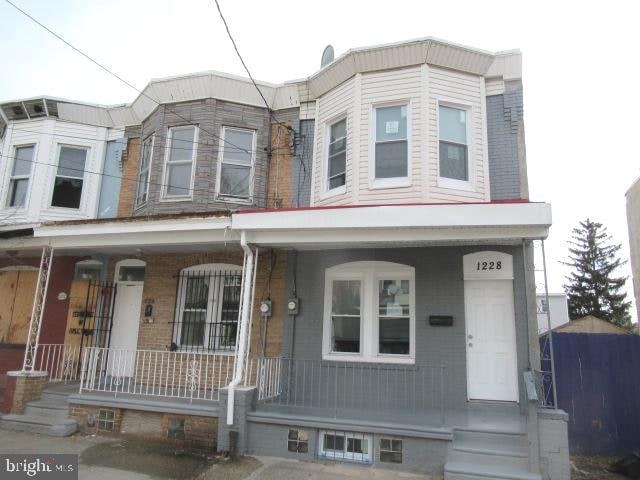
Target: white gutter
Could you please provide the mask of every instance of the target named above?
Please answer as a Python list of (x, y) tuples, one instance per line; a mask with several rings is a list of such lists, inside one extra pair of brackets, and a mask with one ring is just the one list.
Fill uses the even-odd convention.
[(227, 425), (233, 425), (234, 406), (235, 396), (235, 388), (242, 382), (246, 350), (249, 331), (249, 324), (251, 316), (251, 301), (253, 285), (251, 285), (253, 277), (254, 257), (254, 253), (248, 245), (246, 239), (246, 232), (242, 230), (240, 243), (246, 257), (245, 268), (243, 275), (243, 282), (241, 312), (241, 316), (239, 330), (239, 339), (233, 378), (227, 387), (228, 391), (227, 412)]

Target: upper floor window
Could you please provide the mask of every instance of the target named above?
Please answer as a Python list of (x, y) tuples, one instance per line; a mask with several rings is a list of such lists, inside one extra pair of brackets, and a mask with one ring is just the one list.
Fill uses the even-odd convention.
[(332, 191), (346, 185), (346, 160), (347, 138), (347, 123), (346, 119), (342, 119), (328, 126), (328, 137), (326, 181), (326, 191)]
[(84, 179), (84, 174), (88, 151), (87, 147), (70, 146), (60, 145), (58, 152), (58, 165), (54, 183), (51, 206), (76, 209), (80, 207), (82, 195)]
[(252, 194), (253, 174), (255, 159), (255, 131), (224, 126), (222, 130), (221, 145), (219, 156), (218, 177), (217, 191), (220, 196), (231, 197), (239, 199), (249, 200)]
[(20, 208), (25, 206), (29, 183), (29, 177), (31, 172), (35, 149), (34, 145), (15, 147), (14, 162), (12, 168), (8, 193), (7, 202), (7, 207), (13, 207)]
[(149, 185), (150, 168), (153, 150), (154, 136), (150, 134), (143, 142), (141, 146), (141, 150), (140, 167), (138, 177), (136, 197), (136, 206), (139, 206), (143, 204), (147, 201)]
[(331, 360), (343, 360), (411, 363), (414, 357), (415, 327), (414, 317), (415, 301), (414, 268), (387, 262), (352, 262), (327, 269), (325, 280), (325, 312), (323, 338), (323, 358)]
[(163, 185), (164, 183), (163, 197), (168, 198), (178, 198), (191, 197), (191, 193), (193, 189), (193, 185), (194, 163), (196, 158), (198, 130), (197, 126), (189, 125), (169, 128), (168, 135), (168, 147), (166, 150), (166, 158)]
[(468, 141), (468, 133), (467, 129), (468, 119), (468, 111), (463, 109), (440, 105), (439, 110), (439, 174), (441, 178), (451, 179), (465, 182), (469, 182)]
[(375, 122), (375, 145), (374, 180), (408, 178), (408, 120), (407, 115), (408, 109), (407, 105), (390, 106), (378, 107), (374, 109)]

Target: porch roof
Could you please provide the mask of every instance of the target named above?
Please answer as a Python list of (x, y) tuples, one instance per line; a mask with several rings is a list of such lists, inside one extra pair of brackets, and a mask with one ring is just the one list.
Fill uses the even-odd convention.
[(534, 203), (519, 200), (506, 202), (379, 205), (365, 206), (325, 207), (236, 212), (233, 216), (231, 228), (235, 231), (245, 231), (249, 242), (259, 245), (290, 247), (301, 249), (308, 248), (379, 247), (399, 245), (467, 244), (472, 243), (518, 243), (525, 239), (543, 239), (547, 237), (551, 221), (551, 206), (546, 203)]

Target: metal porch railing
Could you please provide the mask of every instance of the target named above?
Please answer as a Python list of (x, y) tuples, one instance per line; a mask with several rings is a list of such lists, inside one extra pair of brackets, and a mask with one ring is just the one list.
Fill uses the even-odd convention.
[(49, 382), (70, 382), (78, 380), (79, 376), (78, 374), (80, 361), (80, 345), (54, 344), (39, 344), (35, 359), (35, 369), (39, 371), (47, 371), (49, 374)]
[(401, 415), (412, 414), (436, 414), (444, 424), (445, 394), (445, 366), (411, 365), (327, 361), (279, 358), (258, 358), (248, 365), (251, 373), (255, 368), (258, 404), (331, 411), (335, 416), (361, 411), (387, 412)]

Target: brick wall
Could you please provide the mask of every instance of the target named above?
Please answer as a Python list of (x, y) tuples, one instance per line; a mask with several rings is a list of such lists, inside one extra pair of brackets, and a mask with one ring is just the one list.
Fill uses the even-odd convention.
[(270, 160), (266, 208), (279, 208), (291, 206), (291, 194), (292, 184), (291, 171), (293, 158), (291, 144), (293, 140), (292, 133), (285, 125), (291, 126), (287, 124), (273, 124), (271, 127), (271, 150), (272, 154)]
[(140, 153), (140, 137), (133, 137), (128, 139), (126, 153), (123, 157), (123, 170), (122, 168), (120, 191), (118, 203), (118, 217), (132, 216), (137, 186), (137, 177), (139, 165)]
[(22, 414), (28, 402), (36, 400), (40, 398), (49, 378), (48, 374), (44, 375), (37, 374), (33, 375), (13, 375), (9, 374), (7, 378), (7, 382), (4, 393), (4, 398), (2, 404), (2, 411), (14, 414)]
[[(85, 434), (120, 435), (152, 441), (168, 442), (174, 445), (197, 449), (215, 450), (217, 442), (218, 418), (210, 417), (164, 413), (89, 405), (69, 404), (69, 415), (77, 421), (80, 432)], [(98, 431), (98, 420), (99, 412), (102, 408), (114, 411), (114, 428), (112, 432)], [(168, 438), (168, 432), (169, 420), (174, 418), (184, 420), (184, 439)]]

